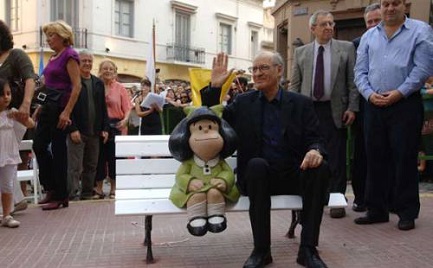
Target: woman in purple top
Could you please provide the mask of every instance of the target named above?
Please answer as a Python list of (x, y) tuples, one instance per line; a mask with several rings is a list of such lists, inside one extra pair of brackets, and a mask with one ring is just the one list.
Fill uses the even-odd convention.
[(44, 84), (47, 89), (46, 96), (38, 99), (45, 99), (43, 104), (35, 134), (34, 147), (39, 166), (39, 174), (40, 180), (47, 193), (45, 198), (39, 203), (46, 204), (42, 209), (47, 210), (57, 209), (62, 206), (68, 208), (67, 171), (66, 134), (65, 130), (71, 123), (70, 115), (78, 98), (81, 88), (79, 65), (79, 58), (77, 52), (71, 47), (74, 42), (72, 28), (63, 21), (54, 21), (43, 26), (43, 31), (46, 36), (47, 43), (54, 52), (43, 72)]

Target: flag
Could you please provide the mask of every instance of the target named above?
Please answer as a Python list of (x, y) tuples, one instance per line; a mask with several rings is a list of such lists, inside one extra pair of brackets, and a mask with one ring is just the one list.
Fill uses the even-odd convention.
[[(201, 96), (200, 91), (203, 89), (208, 87), (211, 81), (211, 70), (207, 69), (195, 68), (190, 68), (189, 71), (191, 86), (193, 105), (196, 106), (201, 106), (202, 104)], [(232, 82), (237, 75), (233, 72), (222, 86), (220, 98), (220, 104), (223, 100), (231, 86)]]
[(39, 65), (39, 69), (38, 73), (39, 77), (41, 77), (43, 72), (44, 66), (44, 61), (43, 57), (44, 57), (43, 47), (41, 47), (40, 54)]
[(148, 53), (146, 57), (146, 72), (145, 76), (147, 76), (152, 86), (151, 91), (155, 93), (155, 80), (156, 76), (155, 61), (155, 22), (153, 21), (152, 29), (151, 33), (151, 37), (149, 40), (149, 46)]

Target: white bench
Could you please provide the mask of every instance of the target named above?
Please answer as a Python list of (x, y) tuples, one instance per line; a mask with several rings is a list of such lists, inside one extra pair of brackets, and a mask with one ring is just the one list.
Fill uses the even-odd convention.
[[(186, 209), (181, 209), (177, 207), (168, 199), (171, 189), (175, 182), (175, 174), (180, 164), (178, 161), (171, 157), (168, 147), (168, 135), (159, 135), (157, 136), (116, 136), (116, 157), (121, 159), (116, 159), (116, 188), (115, 211), (115, 216), (127, 216), (136, 215), (145, 216), (145, 238), (144, 243), (147, 248), (147, 255), (146, 259), (147, 263), (153, 263), (153, 256), (151, 244), (152, 215), (167, 214), (186, 213)], [(295, 195), (282, 195), (278, 196), (272, 196), (271, 201), (273, 210), (277, 209), (292, 210), (292, 222), (288, 234), (290, 238), (294, 238), (294, 230), (299, 220), (299, 212), (302, 208), (302, 197)], [(347, 203), (343, 194), (331, 192), (328, 207), (337, 208), (347, 207)], [(238, 202), (227, 206), (227, 211), (248, 211), (249, 207), (249, 201), (247, 196), (241, 196)], [(236, 157), (229, 157), (226, 160), (232, 168), (236, 166)]]

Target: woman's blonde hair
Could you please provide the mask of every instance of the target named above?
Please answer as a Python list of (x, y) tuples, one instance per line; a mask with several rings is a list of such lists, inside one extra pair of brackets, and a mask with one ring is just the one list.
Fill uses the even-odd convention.
[(105, 59), (101, 61), (99, 65), (98, 75), (100, 76), (102, 71), (102, 67), (105, 63), (109, 63), (110, 64), (114, 67), (115, 73), (116, 76), (117, 74), (117, 69), (118, 71), (117, 65), (114, 63), (115, 62), (109, 59)]
[(58, 20), (44, 25), (42, 29), (45, 34), (51, 33), (55, 33), (62, 37), (64, 41), (64, 44), (68, 46), (73, 45), (74, 45), (74, 36), (72, 31), (72, 27), (67, 24), (66, 22), (59, 20)]

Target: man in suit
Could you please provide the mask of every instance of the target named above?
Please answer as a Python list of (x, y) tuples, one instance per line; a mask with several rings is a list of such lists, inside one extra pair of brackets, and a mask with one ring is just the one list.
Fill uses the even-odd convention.
[[(359, 91), (367, 102), (364, 115), (365, 138), (367, 159), (367, 179), (365, 201), (367, 209), (366, 215), (355, 219), (355, 224), (371, 224), (389, 221), (389, 212), (388, 195), (392, 190), (394, 198), (394, 209), (399, 218), (398, 229), (406, 231), (415, 228), (415, 220), (418, 216), (420, 208), (417, 164), (419, 147), (423, 122), (423, 105), (420, 90), (429, 76), (433, 75), (433, 30), (427, 23), (405, 17), (406, 0), (381, 0), (382, 23), (367, 31), (362, 37), (357, 52), (357, 60), (355, 70), (355, 81)], [(390, 175), (394, 176), (394, 185), (390, 184)]]
[[(346, 170), (346, 139), (347, 131), (345, 127), (351, 125), (355, 118), (355, 113), (358, 109), (358, 93), (354, 83), (353, 69), (355, 61), (355, 51), (352, 42), (336, 40), (332, 38), (335, 24), (331, 12), (320, 10), (314, 13), (310, 18), (309, 24), (311, 31), (315, 37), (314, 41), (295, 50), (290, 90), (298, 92), (313, 99), (315, 109), (320, 121), (320, 129), (325, 138), (327, 149), (329, 153), (329, 162), (331, 173), (330, 191), (345, 194), (347, 181)], [(330, 209), (331, 218), (340, 218), (345, 216), (345, 208)]]
[[(254, 244), (254, 250), (246, 261), (243, 267), (249, 268), (256, 267), (263, 267), (272, 262), (270, 238), (271, 234), (270, 221), (271, 195), (288, 194), (298, 194), (303, 196), (303, 209), (301, 213), (301, 222), (302, 226), (301, 241), (297, 259), (298, 264), (309, 267), (327, 267), (320, 257), (316, 249), (318, 242), (323, 211), (323, 207), (328, 201), (327, 191), (329, 176), (328, 166), (323, 159), (325, 155), (323, 140), (319, 132), (319, 123), (311, 100), (299, 94), (283, 90), (278, 84), (284, 71), (284, 63), (279, 53), (269, 52), (259, 52), (255, 58), (250, 69), (257, 90), (238, 95), (224, 110), (223, 117), (235, 130), (239, 139), (237, 151), (237, 185), (241, 193), (249, 197), (250, 205), (249, 212)], [(221, 87), (226, 80), (230, 73), (227, 69), (227, 56), (220, 52), (213, 63), (211, 86), (202, 93), (203, 105), (212, 105), (218, 103)]]
[[(364, 199), (365, 199), (365, 187), (367, 172), (367, 162), (365, 150), (364, 127), (363, 128), (364, 120), (364, 112), (365, 100), (361, 96), (359, 99), (359, 111), (356, 116), (356, 119), (352, 127), (352, 132), (354, 136), (354, 144), (352, 178), (352, 187), (354, 195), (354, 199), (352, 207), (352, 210), (356, 212), (362, 212), (366, 211)], [(366, 7), (364, 11), (364, 18), (367, 30), (372, 28), (379, 24), (381, 20), (380, 5), (377, 2)], [(358, 37), (352, 41), (356, 49), (358, 48), (361, 38), (362, 37)]]

